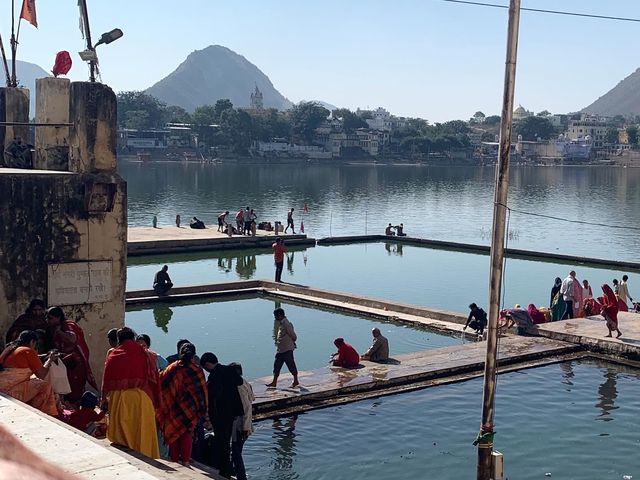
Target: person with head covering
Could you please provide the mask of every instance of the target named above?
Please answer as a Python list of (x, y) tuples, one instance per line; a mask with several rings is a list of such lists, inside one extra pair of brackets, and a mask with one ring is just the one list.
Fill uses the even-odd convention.
[(101, 391), (109, 412), (109, 422), (106, 436), (112, 443), (126, 446), (151, 458), (159, 458), (159, 451), (155, 410), (159, 405), (159, 375), (155, 362), (142, 346), (135, 342), (135, 332), (126, 326), (118, 330), (118, 346), (110, 351), (106, 359)]
[(47, 317), (48, 327), (46, 339), (48, 344), (48, 349), (53, 348), (60, 352), (63, 363), (66, 367), (71, 393), (64, 395), (66, 399), (72, 402), (78, 402), (84, 392), (87, 383), (97, 390), (97, 385), (89, 361), (90, 352), (81, 327), (75, 322), (65, 318), (63, 310), (59, 307), (52, 307), (47, 310)]
[(331, 357), (331, 362), (333, 366), (348, 368), (353, 368), (359, 365), (360, 356), (353, 346), (345, 342), (343, 338), (339, 337), (334, 340), (334, 345), (339, 349)]
[(533, 304), (529, 304), (527, 310), (534, 324), (538, 324), (545, 323), (547, 320), (544, 314), (538, 310), (538, 308)]
[(171, 460), (188, 467), (191, 459), (194, 431), (200, 420), (207, 416), (208, 400), (206, 383), (202, 369), (195, 362), (196, 347), (190, 343), (186, 343), (181, 346), (178, 360), (170, 364), (160, 375), (160, 410), (158, 416), (165, 443), (169, 446), (169, 452)]
[(27, 330), (22, 332), (16, 341), (8, 345), (0, 356), (0, 364), (4, 368), (0, 372), (0, 392), (24, 402), (41, 411), (55, 417), (59, 414), (53, 388), (50, 382), (46, 380), (51, 364), (59, 359), (56, 352), (51, 352), (44, 366), (38, 355), (36, 349), (38, 337), (34, 331)]
[(617, 316), (618, 312), (618, 298), (608, 284), (603, 284), (601, 287), (604, 295), (602, 298), (602, 314), (606, 321), (606, 324), (609, 331), (608, 335), (605, 337), (612, 337), (612, 332), (615, 330), (617, 334), (616, 338), (621, 337), (622, 333), (619, 329)]
[(389, 346), (388, 339), (382, 335), (380, 329), (376, 327), (372, 329), (373, 343), (369, 349), (362, 355), (361, 359), (376, 362), (386, 362), (389, 358)]
[(11, 326), (5, 335), (5, 342), (7, 344), (16, 340), (22, 331), (28, 330), (34, 331), (39, 335), (37, 349), (39, 353), (47, 353), (43, 350), (44, 346), (44, 337), (47, 326), (46, 307), (44, 302), (39, 299), (33, 299), (23, 314), (18, 317)]
[(550, 307), (552, 314), (552, 321), (556, 321), (561, 320), (566, 310), (566, 304), (563, 297), (562, 293), (560, 292), (562, 284), (562, 278), (556, 277), (554, 284), (551, 291), (551, 298)]

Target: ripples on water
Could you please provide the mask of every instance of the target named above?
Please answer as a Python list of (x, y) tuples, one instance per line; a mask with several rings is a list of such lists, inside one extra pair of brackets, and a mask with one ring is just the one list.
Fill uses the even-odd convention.
[[(268, 480), (302, 479), (309, 480), (382, 480), (406, 478), (461, 479), (475, 478), (476, 449), (471, 444), (477, 433), (482, 391), (481, 379), (441, 386), (415, 392), (369, 400), (312, 412), (302, 415), (258, 422), (254, 433), (245, 446), (245, 459), (250, 477)], [(543, 479), (548, 471), (552, 478), (567, 480), (619, 480), (624, 475), (640, 476), (638, 416), (640, 409), (636, 400), (640, 394), (640, 380), (637, 371), (610, 364), (583, 361), (565, 363), (500, 375), (498, 383), (496, 414), (496, 448), (505, 454), (506, 478), (514, 480)]]
[[(371, 233), (382, 233), (387, 223), (405, 223), (407, 233), (415, 236), (473, 243), (488, 244), (492, 213), (494, 169), (487, 167), (468, 167), (293, 165), (212, 165), (162, 162), (149, 164), (120, 162), (119, 170), (128, 183), (129, 223), (135, 226), (150, 226), (153, 215), (157, 214), (161, 224), (173, 224), (177, 212), (185, 219), (195, 215), (213, 225), (218, 214), (225, 210), (235, 211), (247, 205), (256, 208), (261, 220), (284, 220), (289, 207), (296, 208), (298, 225), (305, 203), (312, 209), (304, 219), (306, 232), (315, 237)], [(640, 225), (640, 169), (601, 167), (512, 167), (509, 200), (512, 208), (571, 219), (634, 226)], [(509, 229), (518, 234), (509, 241), (515, 247), (588, 256), (635, 259), (640, 246), (640, 239), (636, 231), (574, 224), (513, 213)]]

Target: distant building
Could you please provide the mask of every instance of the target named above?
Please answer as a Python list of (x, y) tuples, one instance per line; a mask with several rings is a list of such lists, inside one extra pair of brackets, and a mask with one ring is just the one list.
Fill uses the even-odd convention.
[(534, 115), (534, 113), (525, 109), (525, 108), (520, 105), (514, 110), (513, 115), (513, 121), (517, 122)]
[(403, 117), (397, 117), (391, 114), (385, 108), (379, 107), (374, 110), (363, 110), (357, 109), (356, 114), (360, 116), (366, 113), (373, 118), (365, 119), (370, 129), (381, 131), (389, 131), (402, 128), (406, 126), (406, 119)]
[(589, 114), (582, 114), (580, 120), (570, 120), (567, 132), (568, 138), (572, 140), (585, 139), (588, 137), (591, 141), (594, 148), (599, 148), (603, 147), (607, 130), (611, 125), (611, 124), (606, 117), (587, 115)]
[(264, 110), (263, 98), (263, 94), (259, 89), (256, 83), (254, 92), (251, 93), (250, 98), (250, 110)]

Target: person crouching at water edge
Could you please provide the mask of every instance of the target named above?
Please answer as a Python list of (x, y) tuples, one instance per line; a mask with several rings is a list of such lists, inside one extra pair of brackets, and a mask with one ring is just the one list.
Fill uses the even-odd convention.
[(372, 335), (374, 340), (371, 346), (361, 357), (362, 360), (368, 360), (374, 362), (386, 362), (389, 358), (389, 346), (388, 339), (382, 335), (380, 329), (376, 327), (372, 329)]
[(331, 356), (331, 362), (333, 366), (336, 366), (348, 368), (356, 368), (359, 364), (360, 356), (353, 346), (345, 342), (344, 339), (339, 337), (334, 340), (334, 344), (339, 350)]
[(159, 408), (159, 373), (155, 362), (143, 347), (135, 341), (136, 334), (131, 328), (124, 327), (118, 330), (118, 345), (110, 351), (106, 359), (102, 387), (102, 396), (108, 400), (104, 407), (108, 407), (109, 419), (107, 438), (115, 444), (126, 446), (151, 458), (159, 458), (159, 448), (156, 424), (156, 408)]
[(485, 311), (474, 303), (469, 305), (470, 312), (467, 320), (464, 327), (463, 326), (463, 331), (470, 327), (474, 330), (477, 335), (482, 335), (487, 325), (487, 315)]
[(276, 344), (277, 352), (275, 356), (273, 371), (273, 378), (272, 382), (265, 385), (269, 388), (276, 388), (277, 382), (283, 364), (286, 364), (293, 377), (293, 381), (290, 387), (293, 388), (299, 385), (297, 368), (294, 358), (294, 350), (296, 347), (297, 336), (294, 330), (293, 324), (286, 318), (283, 308), (278, 308), (273, 311), (275, 324), (277, 329)]

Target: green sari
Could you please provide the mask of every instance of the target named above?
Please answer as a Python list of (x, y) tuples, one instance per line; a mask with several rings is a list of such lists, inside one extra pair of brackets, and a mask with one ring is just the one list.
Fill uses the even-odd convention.
[(556, 321), (561, 320), (564, 315), (566, 311), (567, 306), (565, 301), (564, 301), (562, 293), (558, 292), (555, 296), (553, 300), (551, 308), (552, 316), (552, 321)]

